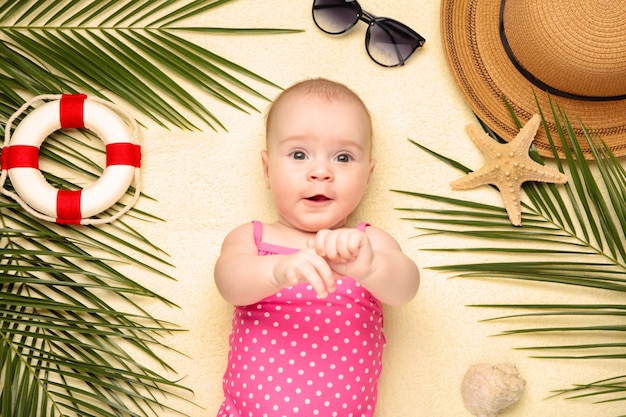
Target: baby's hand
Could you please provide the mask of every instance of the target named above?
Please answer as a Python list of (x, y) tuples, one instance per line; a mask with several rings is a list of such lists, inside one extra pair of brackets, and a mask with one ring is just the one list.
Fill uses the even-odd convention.
[(331, 268), (324, 258), (318, 255), (314, 248), (307, 248), (290, 255), (284, 256), (275, 266), (273, 272), (277, 285), (283, 288), (289, 287), (301, 283), (309, 283), (320, 298), (324, 298), (337, 289)]
[(325, 259), (330, 267), (337, 275), (342, 276), (348, 275), (358, 280), (367, 276), (372, 272), (374, 258), (372, 246), (370, 241), (366, 234), (356, 229), (338, 229), (332, 230), (324, 229), (317, 233), (315, 239), (309, 242), (309, 247), (313, 248), (317, 254)]

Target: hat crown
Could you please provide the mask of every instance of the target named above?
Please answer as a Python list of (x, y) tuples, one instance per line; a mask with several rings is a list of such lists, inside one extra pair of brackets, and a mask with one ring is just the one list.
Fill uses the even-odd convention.
[(531, 81), (554, 92), (583, 97), (615, 97), (626, 95), (626, 0), (503, 0), (502, 18), (502, 39), (509, 56)]

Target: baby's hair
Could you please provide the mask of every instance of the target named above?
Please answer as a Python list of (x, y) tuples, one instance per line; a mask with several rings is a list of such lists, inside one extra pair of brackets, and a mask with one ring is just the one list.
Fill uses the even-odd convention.
[(359, 96), (349, 88), (343, 84), (323, 78), (316, 78), (314, 79), (308, 79), (297, 83), (289, 87), (281, 92), (269, 107), (266, 117), (266, 134), (268, 133), (273, 117), (274, 110), (283, 98), (293, 93), (302, 93), (306, 95), (310, 94), (329, 101), (344, 100), (352, 101), (360, 105), (366, 114), (369, 122), (370, 133), (372, 130), (372, 123), (370, 114), (368, 108)]

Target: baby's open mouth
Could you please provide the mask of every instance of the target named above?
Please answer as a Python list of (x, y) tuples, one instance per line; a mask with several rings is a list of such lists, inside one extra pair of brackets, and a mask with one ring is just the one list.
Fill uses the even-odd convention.
[(323, 195), (319, 195), (319, 194), (307, 198), (307, 200), (312, 201), (318, 202), (327, 201), (331, 199)]

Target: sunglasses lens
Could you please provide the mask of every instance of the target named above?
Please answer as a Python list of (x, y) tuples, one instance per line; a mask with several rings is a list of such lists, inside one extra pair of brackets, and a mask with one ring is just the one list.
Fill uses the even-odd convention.
[(425, 39), (411, 29), (397, 21), (385, 18), (375, 19), (368, 29), (366, 42), (367, 50), (373, 60), (381, 65), (389, 67), (401, 65), (410, 57), (415, 50), (424, 44)]
[(360, 12), (360, 7), (356, 1), (340, 0), (315, 0), (313, 6), (313, 18), (317, 26), (323, 31), (330, 34), (337, 34), (344, 33), (355, 25), (358, 21), (358, 15)]

